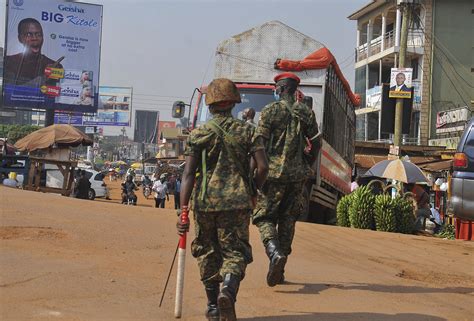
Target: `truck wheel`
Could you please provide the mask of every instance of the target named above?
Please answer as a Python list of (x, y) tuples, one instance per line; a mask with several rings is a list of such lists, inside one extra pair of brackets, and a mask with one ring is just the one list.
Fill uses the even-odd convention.
[(88, 199), (90, 200), (94, 200), (96, 196), (96, 193), (95, 192), (91, 187), (88, 192)]

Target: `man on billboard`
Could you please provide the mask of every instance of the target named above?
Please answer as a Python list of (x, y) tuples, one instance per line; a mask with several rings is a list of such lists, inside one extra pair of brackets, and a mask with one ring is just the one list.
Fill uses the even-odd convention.
[(41, 53), (44, 39), (42, 26), (36, 19), (30, 18), (25, 18), (18, 23), (18, 40), (24, 47), (23, 52), (14, 55), (6, 56), (5, 63), (5, 74), (4, 83), (33, 87), (38, 87), (42, 85), (45, 79), (44, 75), (46, 67), (63, 68), (60, 62), (64, 57), (62, 57), (56, 61), (49, 58)]
[(396, 76), (395, 81), (396, 79), (396, 85), (391, 87), (390, 86), (390, 91), (401, 91), (410, 92), (411, 90), (411, 88), (410, 88), (405, 84), (406, 78), (405, 74), (403, 72), (399, 72)]

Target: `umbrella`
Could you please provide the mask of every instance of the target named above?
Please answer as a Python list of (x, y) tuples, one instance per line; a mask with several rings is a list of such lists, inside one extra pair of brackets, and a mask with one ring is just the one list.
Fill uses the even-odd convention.
[(70, 125), (52, 125), (35, 131), (16, 142), (15, 147), (20, 150), (32, 151), (49, 148), (54, 145), (63, 146), (93, 145), (93, 141), (88, 136), (78, 129)]
[(373, 176), (385, 178), (392, 179), (406, 183), (429, 183), (429, 182), (421, 170), (418, 166), (410, 162), (398, 159), (394, 160), (385, 160), (378, 163), (371, 167), (363, 176)]

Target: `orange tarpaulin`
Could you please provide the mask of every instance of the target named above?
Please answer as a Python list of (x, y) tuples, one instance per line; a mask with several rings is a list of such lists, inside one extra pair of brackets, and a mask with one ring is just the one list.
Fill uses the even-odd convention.
[(275, 68), (280, 70), (291, 71), (301, 71), (315, 69), (320, 69), (327, 68), (331, 63), (335, 69), (336, 73), (341, 80), (343, 85), (347, 92), (350, 100), (356, 106), (360, 106), (360, 96), (353, 93), (351, 89), (349, 84), (343, 75), (333, 55), (328, 49), (324, 47), (312, 53), (306, 57), (302, 60), (298, 61), (279, 59), (275, 62)]

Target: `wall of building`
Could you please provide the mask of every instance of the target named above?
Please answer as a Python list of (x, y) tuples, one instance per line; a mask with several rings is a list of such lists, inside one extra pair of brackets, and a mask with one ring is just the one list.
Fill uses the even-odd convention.
[(474, 26), (472, 0), (433, 0), (433, 32), (432, 79), (431, 115), (430, 130), (430, 138), (436, 138), (436, 116), (438, 112), (464, 106), (471, 107), (470, 102), (473, 98), (474, 94), (473, 83), (473, 74), (471, 70), (474, 66), (473, 60), (474, 54), (474, 41), (473, 34)]

